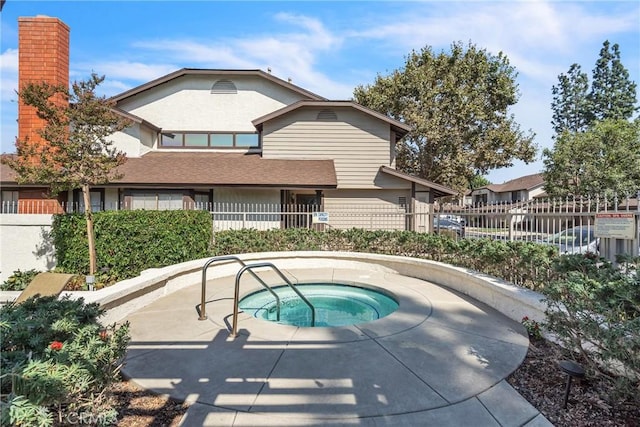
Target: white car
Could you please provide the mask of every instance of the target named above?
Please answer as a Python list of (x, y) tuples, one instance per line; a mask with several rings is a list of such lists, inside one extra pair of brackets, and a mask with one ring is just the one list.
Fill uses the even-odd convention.
[(599, 250), (599, 239), (594, 236), (594, 226), (579, 226), (564, 230), (551, 236), (543, 241), (543, 243), (553, 245), (559, 248), (560, 254), (579, 254), (592, 253), (597, 254)]

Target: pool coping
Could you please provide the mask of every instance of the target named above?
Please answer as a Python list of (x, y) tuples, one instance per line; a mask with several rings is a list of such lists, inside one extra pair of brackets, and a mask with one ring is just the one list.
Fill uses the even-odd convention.
[[(267, 252), (239, 254), (238, 257), (246, 263), (262, 261), (274, 263), (278, 268), (286, 269), (312, 267), (329, 267), (384, 271), (429, 281), (469, 296), (494, 308), (513, 320), (519, 321), (525, 316), (539, 322), (544, 321), (546, 305), (541, 294), (512, 284), (503, 280), (469, 269), (430, 260), (399, 256), (354, 252), (322, 251), (291, 251), (289, 252)], [(161, 296), (167, 295), (191, 285), (201, 282), (203, 265), (209, 258), (203, 258), (166, 267), (146, 270), (136, 277), (119, 282), (112, 286), (94, 291), (83, 291), (63, 292), (60, 296), (68, 296), (73, 299), (84, 298), (86, 303), (96, 302), (107, 310), (106, 315), (100, 319), (105, 325), (117, 322)], [(212, 266), (207, 272), (207, 280), (236, 275), (240, 267), (235, 261), (223, 261)], [(19, 292), (6, 292), (0, 292), (0, 301), (10, 301), (16, 298)]]

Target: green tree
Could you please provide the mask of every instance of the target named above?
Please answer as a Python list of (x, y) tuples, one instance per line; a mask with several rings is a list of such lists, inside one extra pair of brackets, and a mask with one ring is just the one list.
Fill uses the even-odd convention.
[(473, 190), (482, 187), (492, 184), (490, 180), (489, 180), (484, 176), (479, 174), (474, 176), (471, 180), (469, 184), (469, 189)]
[(543, 153), (544, 159), (544, 169), (545, 189), (549, 195), (554, 197), (600, 195), (610, 191), (620, 194), (630, 193), (634, 194), (640, 187), (640, 121), (607, 119), (597, 123), (585, 132), (563, 132), (557, 139), (553, 149), (545, 149)]
[(552, 120), (552, 125), (556, 135), (560, 135), (564, 131), (576, 132), (585, 130), (588, 123), (588, 112), (590, 111), (588, 98), (589, 88), (589, 83), (587, 74), (582, 71), (580, 65), (573, 63), (566, 74), (560, 74), (558, 77), (559, 82), (557, 86), (552, 87), (553, 100), (551, 105), (553, 113)]
[(636, 110), (636, 83), (630, 80), (628, 71), (620, 61), (620, 52), (618, 44), (611, 45), (607, 39), (603, 44), (600, 54), (593, 71), (592, 86), (588, 98), (589, 103), (588, 118), (589, 123), (606, 119), (630, 119)]
[(39, 117), (44, 120), (44, 127), (38, 131), (45, 143), (39, 143), (29, 139), (16, 141), (17, 156), (3, 157), (2, 161), (16, 172), (19, 183), (48, 185), (52, 194), (79, 188), (83, 195), (89, 250), (89, 274), (95, 274), (96, 268), (95, 241), (90, 196), (90, 187), (106, 183), (117, 177), (116, 168), (124, 163), (126, 159), (125, 155), (117, 150), (109, 138), (112, 134), (127, 127), (131, 123), (114, 111), (112, 103), (104, 97), (96, 96), (95, 88), (104, 81), (104, 77), (93, 74), (86, 81), (74, 82), (70, 89), (63, 85), (40, 84), (32, 83), (25, 85), (19, 93), (19, 98), (24, 104), (35, 108)]
[(491, 169), (511, 166), (514, 158), (529, 162), (534, 160), (536, 152), (532, 133), (525, 135), (519, 128), (508, 109), (517, 102), (519, 96), (515, 79), (517, 74), (504, 54), (493, 55), (471, 44), (465, 47), (460, 42), (452, 44), (450, 53), (434, 53), (430, 46), (408, 54), (404, 68), (396, 70), (387, 76), (378, 75), (373, 85), (359, 86), (354, 90), (354, 98), (359, 103), (410, 125), (413, 129), (397, 146), (397, 167), (408, 173), (455, 188), (462, 194), (475, 175), (487, 173)]

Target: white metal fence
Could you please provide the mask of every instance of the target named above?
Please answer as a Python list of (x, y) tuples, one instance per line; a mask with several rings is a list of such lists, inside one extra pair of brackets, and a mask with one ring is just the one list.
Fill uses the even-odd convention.
[[(535, 199), (523, 202), (503, 202), (494, 204), (463, 207), (452, 205), (444, 205), (437, 208), (434, 218), (450, 219), (465, 225), (464, 235), (468, 238), (478, 238), (482, 237), (510, 241), (531, 241), (557, 245), (562, 253), (602, 252), (602, 246), (616, 246), (605, 248), (612, 253), (621, 253), (638, 254), (640, 243), (640, 207), (637, 197), (626, 196), (622, 197), (547, 199)], [(624, 238), (599, 239), (605, 226), (605, 217), (614, 217), (608, 220), (607, 228), (618, 228), (618, 234), (628, 236)], [(596, 232), (598, 220), (600, 224), (601, 232)]]
[[(518, 240), (542, 242), (558, 245), (563, 252), (582, 252), (598, 250), (599, 241), (595, 238), (596, 218), (600, 213), (617, 212), (631, 214), (635, 223), (635, 236), (616, 250), (631, 250), (637, 253), (640, 210), (637, 197), (623, 197), (566, 199), (562, 200), (538, 199), (522, 202), (514, 202), (464, 207), (448, 204), (436, 206), (419, 203), (397, 204), (388, 203), (351, 205), (330, 203), (326, 206), (252, 203), (204, 203), (184, 202), (181, 208), (206, 210), (211, 213), (213, 232), (235, 229), (313, 228), (319, 230), (357, 228), (372, 230), (410, 230), (420, 232), (446, 232), (454, 237), (485, 238), (514, 241)], [(17, 202), (6, 202), (2, 204), (0, 213), (21, 214), (46, 214), (83, 211), (83, 205), (58, 202), (54, 200), (28, 200)], [(117, 206), (92, 206), (95, 211), (107, 209), (127, 209), (131, 207)]]

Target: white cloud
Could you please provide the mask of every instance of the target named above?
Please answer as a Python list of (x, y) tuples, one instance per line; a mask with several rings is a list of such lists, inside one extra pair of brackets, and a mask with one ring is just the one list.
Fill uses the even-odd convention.
[(353, 86), (335, 80), (316, 70), (319, 55), (337, 48), (342, 44), (342, 39), (332, 33), (317, 19), (304, 16), (285, 13), (275, 14), (276, 21), (298, 27), (299, 31), (284, 30), (280, 32), (272, 32), (268, 35), (255, 35), (239, 38), (209, 41), (205, 40), (150, 40), (135, 42), (134, 48), (162, 52), (164, 57), (176, 62), (185, 62), (207, 68), (256, 69), (271, 69), (274, 75), (286, 80), (291, 78), (293, 83), (329, 98), (346, 98), (351, 97)]
[(8, 49), (0, 54), (0, 90), (2, 101), (2, 103), (17, 99), (16, 91), (18, 87), (18, 49)]

